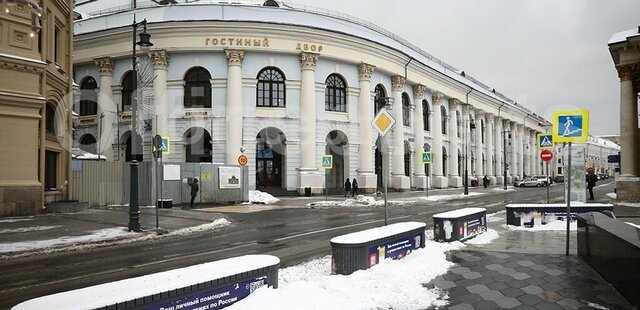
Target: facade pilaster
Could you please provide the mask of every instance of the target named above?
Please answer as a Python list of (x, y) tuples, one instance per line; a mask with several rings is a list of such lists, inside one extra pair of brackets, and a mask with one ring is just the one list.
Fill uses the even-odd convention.
[(100, 74), (98, 100), (97, 104), (98, 126), (99, 137), (97, 143), (98, 153), (106, 157), (108, 161), (113, 161), (114, 157), (112, 144), (114, 143), (113, 134), (114, 136), (114, 125), (118, 126), (116, 119), (118, 114), (116, 105), (114, 101), (111, 88), (112, 84), (114, 64), (113, 59), (109, 57), (95, 59), (95, 63)]
[(510, 131), (511, 137), (510, 144), (511, 160), (509, 164), (510, 169), (509, 173), (513, 178), (517, 178), (518, 174), (518, 141), (517, 143), (518, 137), (517, 126), (516, 122), (510, 121)]
[(477, 177), (480, 182), (484, 176), (483, 173), (483, 165), (482, 156), (483, 152), (482, 133), (482, 127), (481, 129), (482, 124), (481, 119), (485, 118), (484, 117), (484, 111), (477, 109), (475, 110), (476, 118), (475, 141), (475, 151), (474, 172), (473, 174)]
[(494, 120), (495, 128), (494, 136), (495, 140), (495, 148), (496, 168), (495, 170), (496, 184), (504, 184), (504, 162), (503, 164), (504, 159), (503, 155), (504, 147), (503, 149), (504, 138), (503, 119), (497, 115)]
[(403, 116), (402, 95), (402, 91), (405, 85), (405, 77), (397, 75), (391, 78), (392, 88), (393, 106), (392, 110), (396, 123), (393, 130), (392, 141), (393, 152), (392, 159), (392, 177), (391, 184), (392, 188), (402, 191), (410, 189), (410, 180), (404, 173), (404, 135)]
[(316, 118), (315, 73), (316, 66), (319, 56), (318, 54), (302, 52), (299, 56), (299, 60), (301, 65), (300, 116), (300, 134), (301, 140), (300, 144), (301, 152), (301, 166), (299, 170), (299, 177), (298, 190), (299, 194), (304, 194), (304, 187), (311, 187), (312, 194), (322, 194), (325, 190), (324, 178), (318, 171), (316, 156)]
[(422, 158), (421, 153), (424, 148), (424, 129), (423, 112), (424, 114), (422, 103), (425, 97), (425, 93), (427, 89), (426, 85), (417, 84), (413, 86), (414, 100), (414, 104), (415, 108), (414, 113), (414, 136), (415, 150), (413, 176), (413, 184), (415, 188), (419, 190), (427, 188), (427, 178), (425, 174), (425, 167), (422, 163)]
[(371, 125), (373, 117), (373, 106), (371, 98), (371, 77), (375, 66), (364, 63), (358, 65), (359, 84), (358, 111), (358, 119), (359, 123), (358, 128), (360, 145), (358, 152), (358, 172), (357, 172), (360, 191), (363, 193), (372, 193), (376, 191), (377, 185), (377, 179), (374, 168), (373, 139), (373, 129)]
[(449, 168), (449, 187), (462, 187), (462, 178), (459, 171), (458, 144), (458, 127), (460, 120), (459, 121), (456, 112), (460, 104), (460, 100), (454, 98), (449, 100), (449, 154), (448, 158)]
[(227, 165), (237, 164), (237, 159), (241, 154), (240, 148), (242, 147), (243, 104), (242, 95), (242, 64), (244, 57), (244, 50), (224, 50), (227, 61), (227, 81), (225, 118), (226, 135), (225, 152)]
[(496, 158), (495, 153), (496, 151), (494, 147), (494, 133), (495, 129), (494, 122), (494, 118), (493, 114), (487, 113), (486, 116), (486, 140), (487, 144), (486, 151), (486, 169), (485, 173), (488, 177), (491, 185), (495, 184), (494, 159)]
[(527, 176), (533, 175), (531, 168), (530, 143), (530, 132), (529, 128), (523, 127), (523, 160), (524, 164), (523, 169), (523, 173), (526, 177)]
[(154, 73), (155, 77), (153, 81), (155, 109), (155, 113), (157, 117), (157, 123), (154, 119), (153, 123), (156, 125), (155, 132), (162, 136), (169, 136), (168, 125), (168, 118), (167, 87), (167, 70), (169, 63), (169, 56), (167, 50), (157, 50), (150, 52), (150, 57), (154, 65)]
[(433, 159), (432, 170), (432, 177), (433, 187), (438, 188), (444, 188), (448, 187), (448, 178), (443, 173), (443, 166), (444, 160), (443, 156), (442, 125), (441, 107), (444, 97), (443, 93), (437, 92), (433, 94), (432, 110), (434, 114), (432, 128), (433, 141), (432, 154)]
[(640, 76), (640, 62), (633, 65), (619, 65), (616, 67), (620, 80), (620, 144), (621, 148), (620, 153), (621, 160), (620, 167), (620, 177), (616, 180), (617, 196), (617, 201), (634, 202), (640, 202), (640, 161), (637, 159), (640, 151), (640, 130), (638, 126), (638, 112), (637, 95), (640, 90), (640, 85), (634, 85), (634, 77)]

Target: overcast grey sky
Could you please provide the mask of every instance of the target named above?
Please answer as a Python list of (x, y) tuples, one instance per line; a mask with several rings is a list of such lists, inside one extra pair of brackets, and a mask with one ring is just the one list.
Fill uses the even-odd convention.
[(372, 22), (400, 36), (440, 59), (482, 81), (538, 114), (550, 120), (554, 110), (569, 108), (586, 108), (590, 110), (592, 135), (619, 134), (619, 80), (606, 44), (613, 33), (635, 28), (640, 25), (640, 1), (634, 0), (426, 0), (415, 1), (351, 0), (288, 0), (294, 3), (319, 7), (341, 12)]

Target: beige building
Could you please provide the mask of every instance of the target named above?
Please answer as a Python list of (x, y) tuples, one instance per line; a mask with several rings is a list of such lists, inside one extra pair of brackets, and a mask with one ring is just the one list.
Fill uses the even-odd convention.
[(73, 0), (9, 0), (3, 2), (0, 21), (0, 144), (4, 148), (0, 154), (0, 216), (28, 215), (42, 213), (44, 203), (68, 199), (71, 166), (72, 120), (72, 62)]
[(640, 26), (633, 29), (614, 34), (608, 43), (609, 49), (620, 79), (620, 135), (621, 157), (621, 176), (617, 180), (617, 201), (632, 202), (640, 202), (640, 152), (640, 131), (638, 117), (638, 98), (640, 91)]

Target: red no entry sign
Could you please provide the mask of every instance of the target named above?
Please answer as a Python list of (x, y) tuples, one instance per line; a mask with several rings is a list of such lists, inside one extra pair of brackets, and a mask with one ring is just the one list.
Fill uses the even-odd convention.
[(545, 149), (541, 151), (540, 158), (544, 161), (548, 161), (552, 160), (553, 156), (553, 153), (549, 150)]

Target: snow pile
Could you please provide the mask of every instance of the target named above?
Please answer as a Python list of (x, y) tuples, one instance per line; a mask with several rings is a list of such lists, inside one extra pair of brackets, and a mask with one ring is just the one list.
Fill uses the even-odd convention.
[(329, 256), (280, 270), (279, 289), (264, 287), (259, 289), (243, 300), (233, 305), (228, 309), (255, 309), (262, 308), (268, 304), (268, 308), (279, 309), (424, 309), (432, 307), (444, 307), (447, 303), (444, 293), (436, 288), (429, 289), (422, 285), (437, 276), (445, 273), (454, 264), (446, 260), (445, 252), (465, 247), (461, 242), (439, 243), (427, 240), (426, 247), (415, 251), (401, 260), (396, 261), (387, 259), (370, 269), (357, 271), (350, 275), (331, 275), (331, 260)]
[(615, 193), (607, 193), (606, 196), (610, 198), (615, 199), (617, 198), (617, 194)]
[(24, 227), (12, 229), (0, 229), (0, 234), (5, 233), (17, 233), (22, 232), (39, 231), (52, 229), (61, 227), (63, 226), (58, 225), (56, 226), (40, 226)]
[[(504, 227), (510, 230), (519, 231), (562, 231), (566, 230), (566, 221), (561, 220), (557, 220), (543, 225), (534, 225), (533, 227), (529, 228), (522, 226), (504, 225)], [(573, 220), (570, 224), (570, 230), (577, 231), (577, 222)]]
[(318, 201), (309, 203), (305, 206), (312, 207), (347, 207), (370, 206), (383, 206), (385, 201), (376, 201), (375, 197), (362, 195), (358, 195), (354, 198), (350, 198), (343, 200), (338, 201), (334, 200), (330, 201)]
[(506, 191), (502, 185), (502, 187), (497, 187), (492, 189), (495, 191), (500, 191), (504, 192), (511, 191), (515, 191), (515, 188), (512, 186), (508, 186)]
[(0, 219), (0, 223), (8, 223), (24, 221), (29, 221), (33, 220), (33, 216), (28, 216), (30, 217), (22, 217), (10, 218)]
[(474, 196), (483, 195), (484, 193), (475, 192), (471, 192), (467, 195), (462, 194), (450, 195), (437, 195), (426, 197), (419, 197), (419, 199), (421, 199), (429, 201), (445, 201), (457, 199), (461, 199)]
[(625, 223), (640, 229), (640, 225), (633, 223), (629, 222), (625, 222)]
[(488, 244), (499, 237), (499, 235), (496, 231), (492, 229), (488, 229), (488, 230), (464, 242), (465, 244), (480, 245)]
[[(39, 251), (49, 253), (73, 250), (79, 250), (100, 247), (100, 246), (122, 244), (162, 238), (170, 236), (182, 235), (210, 230), (232, 224), (224, 218), (221, 218), (209, 223), (193, 227), (176, 230), (164, 235), (159, 235), (151, 232), (143, 233), (129, 232), (127, 227), (123, 227), (109, 228), (91, 231), (85, 235), (79, 236), (68, 236), (52, 239), (29, 241), (6, 243), (0, 243), (0, 253), (23, 252), (11, 257), (32, 255), (33, 253), (24, 251)], [(1, 256), (2, 260), (10, 256)]]
[(251, 203), (262, 204), (272, 204), (277, 202), (281, 200), (277, 198), (268, 193), (257, 190), (250, 190), (249, 193), (249, 200)]
[(486, 215), (486, 219), (487, 223), (496, 222), (500, 222), (505, 220), (504, 215), (506, 215), (506, 211), (504, 210), (502, 211), (501, 211), (489, 214)]

